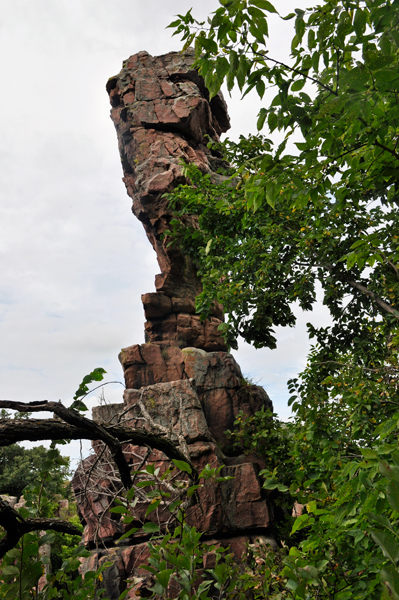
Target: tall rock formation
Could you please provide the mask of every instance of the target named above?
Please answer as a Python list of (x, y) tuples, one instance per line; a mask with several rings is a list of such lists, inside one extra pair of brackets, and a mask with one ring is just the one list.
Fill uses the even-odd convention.
[[(214, 180), (220, 177), (216, 172), (223, 162), (207, 148), (207, 137), (219, 141), (219, 135), (230, 127), (227, 108), (221, 93), (211, 100), (202, 80), (193, 66), (193, 53), (172, 53), (153, 58), (146, 52), (140, 52), (125, 61), (121, 72), (106, 83), (112, 107), (111, 116), (116, 128), (126, 188), (133, 201), (132, 211), (141, 222), (156, 253), (161, 273), (155, 277), (156, 293), (145, 294), (142, 298), (147, 321), (145, 325), (146, 342), (176, 341), (180, 347), (194, 346), (209, 351), (227, 349), (217, 330), (223, 314), (218, 309), (208, 322), (202, 323), (195, 314), (195, 297), (202, 290), (195, 265), (176, 245), (169, 245), (170, 240), (162, 235), (169, 228), (173, 214), (164, 195), (184, 180), (181, 163), (194, 163), (205, 173), (209, 173)], [(190, 224), (195, 226), (195, 220), (191, 217)]]
[[(240, 410), (249, 416), (262, 408), (272, 408), (272, 403), (263, 388), (246, 383), (234, 358), (229, 353), (217, 329), (224, 318), (220, 307), (216, 307), (211, 318), (203, 323), (195, 313), (195, 297), (202, 290), (196, 267), (180, 248), (168, 245), (168, 239), (162, 235), (169, 227), (173, 213), (164, 195), (183, 181), (182, 162), (193, 163), (217, 181), (221, 159), (207, 148), (207, 136), (214, 140), (230, 127), (227, 109), (221, 93), (211, 100), (202, 80), (193, 66), (193, 53), (189, 51), (153, 57), (146, 52), (138, 53), (124, 62), (121, 72), (107, 82), (107, 88), (112, 106), (111, 117), (116, 127), (125, 185), (133, 202), (132, 211), (142, 223), (156, 253), (161, 272), (155, 279), (156, 292), (142, 295), (146, 319), (145, 328), (146, 343), (123, 349), (119, 357), (124, 370), (126, 388), (122, 404), (96, 407), (92, 417), (98, 422), (116, 422), (123, 417), (134, 427), (149, 427), (148, 422), (143, 424), (139, 401), (143, 402), (154, 423), (171, 428), (178, 444), (178, 436), (183, 434), (193, 463), (201, 470), (207, 463), (214, 467), (223, 466), (223, 475), (231, 475), (234, 479), (221, 483), (210, 479), (199, 492), (199, 502), (188, 515), (188, 523), (197, 527), (206, 537), (230, 545), (239, 560), (248, 540), (260, 535), (269, 536), (270, 518), (266, 495), (258, 478), (260, 462), (256, 457), (231, 456), (225, 431), (234, 427), (234, 421)], [(148, 548), (141, 528), (122, 544), (114, 545), (125, 530), (117, 514), (108, 512), (120, 482), (101, 444), (93, 443), (94, 453), (81, 464), (72, 481), (81, 515), (85, 523), (84, 542), (93, 549), (93, 558), (83, 566), (88, 569), (111, 557), (114, 565), (106, 572), (105, 583), (109, 599), (117, 598), (126, 586), (126, 578), (140, 575), (140, 566), (148, 558)], [(126, 444), (125, 454), (133, 469), (152, 462), (163, 472), (171, 462), (158, 450), (147, 453), (147, 449)], [(159, 509), (145, 517), (148, 500), (140, 497), (134, 509), (134, 522), (140, 524), (148, 519), (163, 523), (166, 518)], [(134, 597), (137, 590), (134, 586), (128, 595)], [(193, 216), (189, 224), (197, 225)]]

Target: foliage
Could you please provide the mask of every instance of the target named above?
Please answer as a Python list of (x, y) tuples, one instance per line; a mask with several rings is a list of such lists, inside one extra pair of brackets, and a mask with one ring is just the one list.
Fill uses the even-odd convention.
[(96, 570), (88, 571), (84, 574), (78, 573), (78, 570), (81, 564), (81, 558), (89, 558), (92, 554), (79, 545), (73, 552), (71, 557), (63, 562), (59, 571), (48, 579), (48, 583), (44, 590), (44, 597), (50, 599), (55, 598), (65, 600), (92, 600), (103, 597), (104, 592), (100, 587), (103, 577), (102, 573), (111, 564), (106, 562)]
[(94, 381), (102, 381), (105, 373), (107, 372), (102, 368), (95, 368), (92, 372), (84, 377), (76, 392), (73, 398), (74, 402), (72, 403), (71, 408), (80, 411), (86, 411), (88, 410), (86, 406), (82, 400), (93, 390), (89, 390), (88, 384), (92, 383)]
[(36, 598), (61, 598), (65, 600), (84, 600), (98, 598), (100, 592), (98, 584), (102, 577), (102, 572), (110, 563), (106, 563), (99, 569), (82, 575), (77, 572), (80, 565), (80, 558), (89, 557), (91, 553), (80, 546), (73, 550), (71, 558), (65, 560), (58, 571), (53, 575), (49, 575), (42, 591), (39, 591), (39, 579), (43, 576), (45, 566), (50, 559), (46, 554), (41, 554), (40, 549), (46, 544), (54, 542), (55, 536), (51, 533), (41, 537), (37, 532), (24, 535), (19, 546), (8, 552), (4, 558), (1, 567), (0, 598), (7, 600), (32, 600)]
[(234, 423), (234, 430), (225, 432), (232, 443), (232, 452), (237, 452), (251, 454), (255, 453), (262, 457), (269, 469), (272, 470), (277, 467), (287, 469), (287, 476), (289, 476), (290, 469), (290, 465), (284, 465), (282, 457), (286, 457), (292, 444), (289, 424), (279, 421), (278, 416), (269, 409), (266, 410), (262, 407), (260, 411), (256, 412), (252, 417), (247, 417), (241, 410), (238, 414)]
[[(317, 390), (313, 380), (314, 367), (311, 355), (309, 365), (299, 379), (290, 382), (294, 415), (290, 423), (266, 422), (265, 414), (259, 413), (249, 418), (237, 418), (237, 428), (231, 435), (237, 446), (248, 452), (264, 453), (267, 460), (266, 468), (261, 473), (265, 480), (264, 485), (275, 505), (275, 535), (288, 554), (280, 553), (276, 559), (282, 566), (277, 572), (279, 580), (268, 574), (270, 584), (277, 599), (282, 589), (291, 590), (294, 598), (356, 598), (381, 598), (380, 581), (386, 582), (393, 590), (391, 597), (398, 593), (396, 564), (399, 550), (397, 520), (397, 485), (398, 477), (397, 426), (399, 415), (389, 379), (384, 385), (378, 372), (368, 372), (348, 364), (333, 376), (329, 375)], [(270, 454), (268, 446), (268, 437), (277, 444)], [(386, 565), (388, 557), (395, 563), (390, 568)], [(297, 511), (296, 518), (290, 517), (293, 508)], [(392, 459), (396, 463), (392, 466), (385, 464)]]
[[(238, 569), (233, 563), (231, 554), (227, 554), (224, 548), (202, 541), (202, 533), (186, 524), (186, 512), (191, 506), (190, 499), (194, 499), (203, 482), (210, 479), (222, 483), (232, 478), (220, 474), (222, 467), (212, 468), (207, 464), (198, 475), (198, 484), (187, 486), (187, 474), (191, 474), (191, 466), (183, 461), (173, 460), (174, 465), (161, 474), (159, 469), (151, 464), (134, 473), (138, 485), (145, 491), (146, 499), (150, 500), (145, 515), (148, 520), (142, 525), (142, 532), (152, 536), (148, 544), (150, 555), (148, 563), (140, 567), (150, 573), (149, 577), (135, 578), (134, 584), (140, 588), (135, 594), (159, 598), (168, 598), (172, 596), (181, 600), (209, 600), (210, 589), (218, 590), (218, 598), (229, 598), (239, 590), (237, 586)], [(121, 515), (127, 530), (118, 541), (129, 537), (139, 530), (135, 527), (130, 527), (134, 520), (132, 512), (137, 501), (137, 493), (133, 488), (127, 492), (125, 502), (121, 502), (109, 511)], [(215, 564), (213, 569), (202, 570), (207, 555), (215, 553)], [(153, 520), (154, 512), (162, 503), (162, 522)], [(123, 600), (129, 591), (128, 587), (119, 600)], [(166, 510), (171, 514), (168, 520), (165, 515)]]
[[(399, 596), (397, 515), (394, 500), (396, 467), (380, 467), (396, 459), (398, 423), (399, 259), (398, 199), (399, 85), (399, 2), (387, 0), (329, 0), (305, 11), (299, 9), (283, 18), (295, 20), (289, 65), (270, 55), (267, 46), (268, 14), (277, 12), (268, 0), (220, 0), (220, 6), (206, 23), (196, 21), (190, 11), (170, 24), (188, 45), (194, 43), (198, 68), (213, 96), (224, 81), (230, 91), (236, 83), (244, 96), (254, 89), (262, 99), (267, 89), (276, 89), (273, 100), (259, 112), (257, 126), (277, 135), (278, 143), (262, 135), (243, 137), (238, 142), (210, 143), (211, 151), (221, 153), (230, 164), (220, 184), (190, 165), (183, 169), (189, 182), (169, 195), (177, 216), (169, 233), (198, 261), (204, 290), (197, 300), (197, 310), (205, 319), (214, 301), (222, 302), (229, 321), (222, 327), (228, 343), (235, 348), (238, 334), (257, 347), (275, 347), (274, 326), (295, 326), (294, 303), (310, 312), (319, 290), (332, 318), (332, 325), (320, 329), (308, 323), (310, 337), (315, 339), (305, 371), (289, 383), (293, 420), (285, 425), (260, 413), (249, 419), (239, 418), (231, 439), (244, 450), (265, 455), (264, 485), (277, 505), (276, 514), (282, 523), (277, 532), (282, 548), (268, 574), (268, 598), (380, 598), (382, 580), (388, 597)], [(198, 215), (198, 229), (181, 228), (179, 218), (186, 213)], [(290, 515), (293, 505), (299, 512), (294, 520)]]
[(398, 290), (397, 260), (398, 256), (397, 179), (399, 155), (396, 151), (399, 132), (398, 88), (399, 3), (380, 0), (366, 1), (335, 0), (305, 11), (299, 10), (286, 18), (295, 18), (295, 33), (292, 43), (292, 65), (281, 64), (269, 55), (266, 43), (268, 11), (275, 12), (270, 3), (262, 1), (225, 0), (211, 18), (209, 28), (193, 19), (190, 12), (175, 21), (176, 32), (195, 43), (198, 67), (212, 93), (216, 93), (224, 80), (230, 90), (235, 82), (245, 94), (254, 88), (262, 98), (266, 86), (276, 88), (277, 93), (268, 107), (261, 109), (257, 127), (280, 132), (284, 140), (276, 147), (270, 139), (259, 136), (241, 138), (239, 143), (227, 142), (222, 150), (232, 166), (231, 179), (220, 185), (214, 185), (206, 175), (203, 179), (190, 168), (186, 170), (196, 187), (182, 187), (173, 196), (183, 210), (199, 214), (200, 230), (185, 236), (188, 247), (198, 257), (205, 288), (196, 308), (205, 316), (213, 299), (221, 302), (229, 316), (228, 341), (233, 346), (238, 333), (256, 346), (274, 346), (273, 326), (295, 324), (292, 303), (297, 302), (305, 310), (310, 310), (316, 300), (315, 285), (317, 280), (323, 289), (323, 301), (328, 307), (334, 320), (334, 327), (327, 332), (311, 331), (323, 341), (339, 343), (345, 351), (357, 337), (364, 345), (369, 322), (383, 317), (386, 335), (396, 330), (399, 313), (394, 308)]
[(15, 598), (22, 600), (29, 599), (38, 592), (37, 588), (38, 582), (44, 571), (44, 564), (47, 560), (43, 555), (44, 563), (40, 558), (40, 548), (49, 541), (51, 541), (51, 535), (41, 537), (35, 532), (24, 535), (18, 547), (15, 548), (8, 552), (3, 559), (1, 567), (0, 598), (7, 600), (15, 600)]
[[(34, 487), (41, 479), (40, 473), (45, 471), (47, 465), (46, 460), (50, 459), (46, 447), (40, 446), (29, 449), (21, 447), (18, 443), (13, 445), (0, 447), (0, 494), (15, 496), (19, 499), (25, 487)], [(52, 494), (61, 494), (66, 497), (70, 489), (64, 484), (70, 475), (69, 464), (69, 459), (60, 455), (59, 450), (55, 449), (55, 455), (49, 460), (53, 461), (52, 468), (52, 476), (48, 477), (44, 485), (45, 489)], [(31, 413), (24, 413), (14, 412), (13, 419), (22, 420), (28, 418)], [(0, 412), (0, 419), (8, 419), (13, 416), (10, 412), (3, 409)]]
[[(0, 494), (7, 494), (19, 498), (26, 487), (33, 487), (42, 480), (40, 474), (43, 470), (43, 465), (48, 455), (48, 451), (44, 446), (40, 446), (31, 448), (24, 448), (16, 443), (12, 445), (0, 448)], [(50, 478), (45, 482), (44, 486), (48, 494), (62, 494), (64, 497), (68, 492), (68, 487), (64, 484), (70, 475), (69, 459), (61, 456), (60, 452), (56, 449), (57, 459), (61, 462), (54, 462), (54, 467)]]
[[(57, 598), (83, 600), (99, 597), (98, 584), (102, 577), (102, 572), (109, 564), (104, 564), (100, 569), (82, 575), (78, 573), (80, 558), (91, 556), (90, 552), (79, 546), (80, 536), (64, 536), (64, 547), (60, 546), (60, 534), (33, 532), (24, 535), (16, 547), (5, 554), (1, 566), (0, 598), (7, 600), (31, 600), (41, 598)], [(57, 476), (59, 467), (69, 467), (69, 460), (61, 457), (54, 441), (42, 457), (39, 476), (34, 485), (24, 489), (25, 504), (19, 511), (22, 518), (52, 516), (59, 511), (59, 501), (62, 495), (47, 489), (45, 484)], [(51, 544), (52, 550), (51, 557), (43, 550), (46, 544)], [(49, 573), (45, 579), (41, 579), (50, 565)], [(76, 515), (69, 515), (71, 521), (78, 519)], [(51, 566), (55, 566), (54, 574), (51, 573)], [(65, 490), (65, 485), (59, 487)]]
[[(153, 536), (150, 544), (151, 562), (147, 567), (150, 571), (165, 554), (167, 561), (176, 566), (172, 579), (182, 589), (181, 598), (193, 597), (204, 600), (211, 585), (222, 594), (235, 590), (235, 580), (233, 576), (236, 570), (232, 563), (232, 556), (228, 554), (223, 562), (218, 558), (214, 569), (209, 570), (208, 580), (203, 581), (204, 572), (198, 569), (206, 554), (213, 551), (219, 556), (226, 551), (201, 542), (202, 534), (185, 524), (185, 511), (192, 506), (202, 481), (212, 479), (221, 483), (231, 478), (220, 473), (222, 467), (213, 468), (208, 465), (194, 477), (192, 465), (182, 460), (173, 459), (169, 468), (163, 473), (151, 463), (144, 466), (144, 460), (138, 470), (132, 472), (132, 487), (124, 492), (118, 489), (112, 498), (110, 511), (117, 518), (123, 517), (126, 532), (117, 541), (122, 542), (140, 529), (132, 526), (138, 523), (134, 508), (138, 501), (148, 503), (142, 529), (143, 534)], [(0, 585), (0, 598), (8, 599), (17, 596), (20, 600), (40, 598), (62, 598), (66, 600), (98, 597), (105, 592), (102, 573), (111, 563), (103, 564), (97, 571), (78, 572), (82, 558), (90, 557), (91, 553), (79, 546), (80, 537), (55, 533), (43, 535), (32, 533), (22, 537), (19, 544), (5, 555), (1, 570), (3, 579)], [(41, 479), (36, 481), (34, 486), (25, 488), (24, 492), (25, 504), (19, 511), (21, 518), (55, 515), (60, 512), (58, 502), (59, 496), (46, 492), (45, 483), (50, 480), (57, 466), (65, 463), (56, 448), (56, 444), (65, 442), (58, 439), (44, 455), (39, 475)], [(89, 394), (88, 382), (102, 380), (103, 369), (98, 369), (85, 377), (76, 395), (75, 400)], [(167, 592), (171, 571), (167, 583), (162, 569), (156, 576), (153, 592)], [(72, 510), (63, 511), (59, 516), (76, 524), (77, 516)], [(51, 557), (40, 551), (45, 544), (51, 544)], [(43, 579), (45, 566), (51, 565), (50, 573)], [(86, 410), (85, 406), (78, 404), (74, 410)], [(165, 523), (165, 514), (168, 510), (171, 516)], [(158, 509), (162, 512), (162, 520), (159, 520)]]
[(390, 560), (393, 566), (388, 566), (381, 571), (381, 578), (384, 585), (384, 597), (397, 599), (399, 596), (399, 577), (398, 572), (399, 550), (399, 537), (397, 529), (397, 518), (399, 514), (399, 453), (395, 452), (391, 455), (394, 462), (393, 466), (385, 462), (380, 462), (379, 467), (380, 471), (388, 480), (388, 484), (386, 488), (386, 497), (395, 517), (396, 522), (393, 523), (380, 514), (370, 513), (369, 517), (375, 527), (369, 530), (373, 538), (383, 551), (384, 556)]
[[(77, 536), (68, 534), (62, 534), (58, 532), (53, 532), (53, 540), (51, 544), (51, 572), (54, 573), (61, 569), (63, 563), (67, 560), (72, 558), (76, 549), (79, 545), (81, 541), (81, 536)], [(83, 529), (81, 526), (80, 520), (77, 511), (76, 502), (70, 502), (69, 507), (66, 513), (60, 515), (61, 519), (67, 520), (74, 525)]]
[(188, 598), (195, 600), (204, 600), (208, 598), (208, 592), (213, 580), (204, 578), (199, 570), (203, 565), (203, 560), (205, 553), (215, 551), (215, 546), (200, 544), (201, 534), (193, 527), (182, 524), (174, 533), (173, 540), (171, 534), (165, 535), (159, 544), (149, 544), (151, 555), (148, 565), (142, 567), (153, 574), (154, 583), (149, 589), (160, 597), (171, 593), (180, 600)]

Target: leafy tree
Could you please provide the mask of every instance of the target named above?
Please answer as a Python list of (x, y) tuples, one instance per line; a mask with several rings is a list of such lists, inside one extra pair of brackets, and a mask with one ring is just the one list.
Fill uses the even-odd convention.
[(197, 311), (206, 317), (214, 300), (222, 303), (229, 320), (223, 330), (230, 345), (235, 347), (238, 334), (257, 347), (275, 347), (274, 326), (295, 326), (293, 303), (310, 312), (316, 301), (316, 284), (321, 288), (323, 303), (329, 308), (333, 325), (319, 329), (309, 322), (309, 334), (315, 341), (305, 371), (289, 383), (294, 416), (291, 423), (271, 425), (266, 414), (239, 420), (233, 438), (248, 452), (256, 450), (269, 456), (264, 484), (287, 516), (295, 500), (302, 505), (302, 515), (291, 520), (291, 535), (286, 535), (286, 525), (281, 530), (282, 554), (268, 571), (268, 598), (289, 594), (294, 598), (380, 598), (380, 581), (384, 581), (386, 597), (399, 598), (397, 506), (393, 490), (397, 484), (398, 372), (399, 221), (398, 216), (399, 68), (399, 2), (387, 0), (330, 0), (304, 11), (300, 9), (282, 18), (294, 21), (290, 64), (284, 64), (267, 51), (268, 14), (277, 12), (268, 0), (220, 0), (220, 6), (206, 23), (196, 21), (190, 11), (170, 24), (188, 45), (194, 43), (198, 67), (213, 95), (225, 81), (230, 91), (236, 84), (245, 95), (254, 89), (262, 99), (267, 86), (277, 91), (270, 105), (259, 110), (257, 130), (277, 131), (282, 141), (277, 144), (261, 134), (211, 147), (225, 156), (230, 165), (219, 184), (189, 165), (185, 171), (192, 185), (181, 186), (169, 196), (179, 214), (187, 212), (198, 215), (199, 229), (182, 230), (177, 219), (172, 233), (198, 261), (205, 291), (197, 298)]
[[(44, 446), (40, 446), (29, 449), (24, 448), (17, 444), (0, 448), (0, 494), (7, 494), (19, 498), (23, 493), (24, 488), (29, 487), (35, 487), (41, 479), (40, 474), (42, 470), (43, 464), (47, 456), (48, 451)], [(68, 492), (68, 478), (70, 477), (69, 458), (65, 464), (65, 461), (57, 449), (58, 458), (61, 459), (60, 464), (55, 464), (49, 479), (45, 483), (45, 487), (48, 494), (58, 494), (62, 493), (65, 496)]]
[[(26, 487), (33, 488), (41, 482), (42, 478), (43, 466), (48, 459), (48, 451), (43, 445), (29, 449), (22, 447), (18, 444), (13, 444), (0, 447), (0, 494), (15, 496), (19, 499)], [(69, 466), (69, 458), (63, 457), (55, 447), (54, 451), (55, 455), (51, 460), (51, 477), (47, 477), (43, 487), (49, 495), (60, 494), (65, 497), (69, 495), (68, 480), (71, 474)], [(31, 413), (21, 413), (17, 411), (13, 414), (3, 408), (0, 412), (0, 419), (18, 419), (23, 427), (23, 420), (28, 419)]]
[[(277, 92), (269, 107), (260, 109), (257, 128), (281, 132), (285, 139), (276, 147), (272, 140), (259, 136), (242, 137), (238, 144), (227, 142), (222, 149), (231, 165), (233, 179), (217, 187), (205, 177), (200, 181), (189, 169), (197, 189), (183, 188), (174, 197), (190, 211), (199, 213), (201, 234), (195, 232), (190, 241), (192, 252), (201, 254), (201, 268), (205, 289), (198, 302), (198, 310), (206, 315), (211, 300), (221, 300), (230, 319), (227, 329), (228, 341), (234, 346), (237, 334), (258, 346), (274, 347), (273, 325), (294, 325), (292, 303), (297, 302), (306, 311), (316, 302), (315, 283), (319, 281), (323, 290), (323, 302), (328, 306), (334, 321), (333, 329), (321, 332), (312, 331), (324, 345), (332, 340), (344, 350), (351, 347), (356, 336), (364, 344), (369, 337), (370, 318), (375, 324), (383, 319), (385, 336), (396, 329), (399, 313), (394, 306), (398, 291), (397, 267), (399, 239), (397, 212), (399, 153), (396, 149), (399, 138), (398, 72), (399, 3), (387, 1), (331, 1), (307, 11), (299, 10), (285, 18), (295, 18), (295, 29), (291, 47), (292, 65), (282, 64), (269, 55), (267, 48), (267, 12), (277, 12), (267, 0), (242, 1), (224, 0), (212, 17), (207, 30), (188, 13), (173, 24), (189, 43), (195, 40), (198, 67), (212, 93), (216, 93), (224, 80), (230, 90), (236, 83), (245, 95), (254, 88), (262, 98), (266, 87), (274, 86)], [(297, 148), (297, 152), (286, 151), (288, 141)], [(191, 32), (195, 25), (201, 31)]]

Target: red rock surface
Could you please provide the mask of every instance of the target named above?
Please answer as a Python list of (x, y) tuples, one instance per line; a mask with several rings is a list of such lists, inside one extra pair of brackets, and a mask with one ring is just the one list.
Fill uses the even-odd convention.
[[(208, 464), (216, 468), (224, 465), (222, 473), (234, 478), (224, 483), (217, 483), (213, 480), (207, 481), (199, 492), (200, 504), (191, 510), (188, 522), (204, 533), (213, 534), (265, 527), (269, 526), (269, 515), (266, 498), (257, 475), (260, 462), (255, 458), (227, 458), (223, 453), (228, 447), (225, 431), (233, 428), (234, 420), (239, 410), (245, 409), (248, 415), (263, 407), (271, 407), (271, 403), (265, 391), (255, 386), (257, 402), (242, 381), (241, 371), (232, 356), (224, 352), (208, 353), (194, 348), (182, 350), (173, 347), (173, 351), (177, 350), (180, 360), (173, 353), (174, 367), (178, 361), (181, 371), (180, 379), (167, 382), (160, 382), (137, 389), (126, 389), (124, 393), (124, 403), (96, 407), (92, 417), (98, 422), (118, 422), (118, 415), (123, 414), (124, 422), (134, 427), (152, 428), (143, 419), (138, 403), (140, 398), (153, 421), (157, 424), (170, 429), (178, 444), (178, 432), (185, 437), (192, 461), (200, 471)], [(109, 462), (109, 457), (100, 461), (96, 471), (91, 471), (95, 455), (86, 460), (73, 479), (73, 485), (83, 519), (86, 523), (84, 538), (86, 544), (117, 539), (123, 531), (118, 522), (118, 516), (108, 511), (112, 501), (112, 495), (120, 483)], [(145, 456), (145, 449), (130, 445), (125, 445), (126, 459), (136, 468)], [(169, 459), (159, 451), (153, 451), (146, 462), (155, 464), (162, 474), (170, 465)], [(138, 521), (144, 521), (148, 502), (144, 501), (136, 505), (135, 514)], [(88, 471), (93, 481), (100, 478), (101, 484), (92, 491), (92, 486), (86, 484)], [(98, 457), (102, 451), (103, 445), (95, 442), (94, 447)], [(167, 369), (155, 368), (155, 372), (165, 373)], [(160, 519), (159, 513), (153, 513), (154, 520)], [(130, 356), (137, 356), (137, 352), (133, 350)], [(247, 400), (246, 404), (241, 401), (243, 397)]]
[[(263, 463), (255, 456), (229, 456), (230, 443), (225, 431), (234, 429), (234, 422), (240, 411), (249, 416), (263, 408), (272, 408), (272, 404), (264, 388), (247, 384), (235, 359), (227, 351), (218, 329), (223, 317), (221, 307), (217, 305), (208, 321), (202, 322), (195, 313), (195, 297), (202, 290), (195, 266), (177, 246), (168, 246), (168, 239), (162, 237), (173, 216), (164, 194), (183, 181), (181, 161), (192, 162), (215, 179), (221, 162), (206, 146), (205, 134), (217, 141), (220, 133), (229, 127), (226, 105), (220, 94), (211, 101), (202, 80), (193, 67), (193, 53), (189, 51), (155, 57), (143, 51), (127, 59), (119, 75), (110, 79), (107, 86), (112, 106), (111, 117), (116, 126), (126, 188), (133, 201), (133, 212), (141, 221), (156, 252), (161, 272), (156, 278), (156, 292), (142, 295), (146, 320), (145, 329), (147, 343), (124, 348), (119, 356), (124, 372), (126, 387), (122, 403), (95, 407), (92, 418), (99, 423), (119, 423), (120, 419), (134, 427), (166, 426), (177, 445), (180, 434), (184, 436), (192, 462), (200, 472), (207, 465), (221, 469), (220, 475), (233, 477), (225, 482), (208, 479), (198, 491), (198, 501), (187, 511), (187, 523), (202, 532), (207, 540), (231, 548), (237, 560), (241, 560), (247, 544), (260, 535), (267, 535), (270, 519), (267, 495), (257, 475)], [(138, 490), (130, 525), (123, 524), (118, 513), (110, 513), (115, 496), (123, 487), (109, 453), (100, 442), (93, 442), (94, 454), (82, 462), (72, 481), (81, 517), (85, 524), (83, 542), (94, 549), (92, 558), (83, 562), (82, 572), (111, 559), (112, 565), (104, 574), (105, 595), (111, 600), (117, 599), (126, 586), (127, 578), (143, 578), (130, 588), (128, 599), (143, 596), (147, 573), (139, 567), (148, 560), (149, 554), (141, 524), (148, 519), (157, 522), (165, 530), (170, 515), (162, 505), (146, 516), (149, 500)], [(124, 444), (125, 457), (134, 471), (152, 463), (161, 475), (171, 466), (170, 459), (159, 451), (149, 452), (147, 448)], [(139, 527), (124, 541), (125, 547), (115, 546), (127, 527)], [(152, 421), (152, 425), (142, 417), (139, 401), (143, 404)], [(204, 568), (210, 568), (215, 556), (210, 553), (205, 556)], [(195, 219), (187, 219), (190, 224), (196, 226)]]
[(122, 350), (119, 357), (124, 369), (126, 386), (128, 389), (137, 389), (158, 383), (183, 379), (193, 379), (207, 423), (213, 437), (223, 450), (227, 450), (228, 442), (225, 432), (233, 429), (235, 420), (240, 410), (249, 417), (263, 407), (272, 409), (272, 404), (265, 390), (259, 386), (246, 384), (244, 380), (239, 366), (231, 354), (224, 352), (206, 352), (197, 348), (181, 349), (174, 345), (165, 342), (161, 344), (151, 344), (135, 345)]
[[(142, 297), (147, 321), (145, 328), (146, 340), (150, 342), (175, 341), (181, 347), (194, 346), (208, 350), (226, 350), (225, 344), (217, 330), (222, 318), (221, 310), (205, 324), (194, 315), (194, 299), (202, 289), (195, 265), (176, 245), (169, 246), (169, 239), (161, 236), (169, 228), (173, 214), (164, 195), (184, 180), (182, 173), (182, 161), (195, 164), (205, 173), (209, 173), (215, 180), (221, 177), (215, 172), (224, 163), (207, 148), (206, 135), (217, 142), (220, 134), (230, 127), (226, 105), (220, 93), (209, 102), (209, 94), (201, 78), (193, 67), (194, 58), (192, 50), (185, 53), (171, 53), (154, 58), (146, 52), (140, 52), (124, 62), (122, 71), (108, 81), (107, 88), (112, 106), (111, 117), (116, 128), (126, 189), (133, 202), (132, 211), (143, 224), (149, 239), (156, 252), (161, 274), (156, 276), (156, 287), (158, 294), (146, 294)], [(187, 222), (196, 227), (195, 218), (187, 218)]]

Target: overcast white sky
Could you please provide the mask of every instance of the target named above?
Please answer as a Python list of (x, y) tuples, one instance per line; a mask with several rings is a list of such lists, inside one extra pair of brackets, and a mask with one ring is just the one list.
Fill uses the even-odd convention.
[[(143, 49), (155, 55), (181, 49), (181, 44), (166, 27), (175, 14), (185, 12), (194, 5), (193, 14), (203, 18), (218, 7), (218, 0), (112, 0), (2, 0), (0, 28), (0, 72), (2, 107), (0, 114), (0, 199), (0, 263), (0, 398), (27, 401), (44, 399), (61, 400), (68, 404), (84, 375), (100, 365), (106, 369), (110, 380), (123, 380), (117, 356), (122, 347), (144, 342), (141, 293), (154, 291), (154, 276), (158, 271), (155, 256), (140, 224), (131, 214), (130, 203), (124, 188), (115, 132), (109, 117), (109, 106), (105, 86), (107, 79), (119, 72), (125, 58)], [(303, 367), (309, 345), (305, 324), (309, 318), (305, 315), (299, 319), (297, 328), (278, 331), (278, 350), (255, 350), (243, 344), (235, 355), (244, 373), (265, 387), (281, 417), (288, 418), (286, 381)], [(260, 105), (254, 95), (241, 101), (236, 93), (228, 102), (232, 123), (231, 137), (256, 131), (256, 115)], [(274, 56), (287, 57), (293, 23), (274, 18), (271, 22), (271, 50)], [(275, 6), (283, 14), (307, 3), (302, 0), (280, 0)], [(121, 386), (107, 386), (106, 397), (111, 401), (121, 401)], [(325, 317), (324, 310), (318, 309), (317, 319), (321, 325)], [(69, 450), (75, 457), (77, 444)]]

